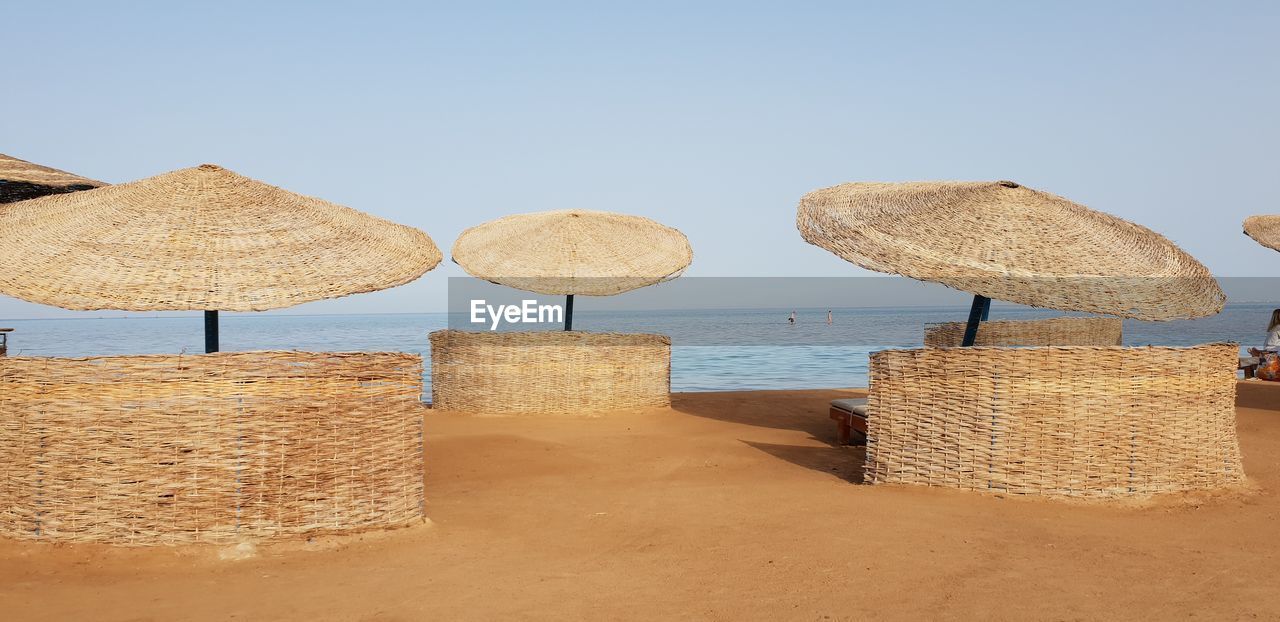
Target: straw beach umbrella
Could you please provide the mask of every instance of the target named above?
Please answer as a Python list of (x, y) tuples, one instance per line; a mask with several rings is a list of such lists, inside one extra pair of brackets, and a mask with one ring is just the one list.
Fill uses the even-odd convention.
[(509, 287), (544, 294), (566, 296), (565, 330), (571, 330), (573, 295), (609, 296), (678, 277), (692, 261), (692, 250), (686, 237), (679, 231), (646, 218), (600, 211), (561, 210), (503, 217), (466, 230), (457, 238), (452, 251), (453, 260), (472, 276)]
[(1245, 219), (1243, 223), (1244, 233), (1265, 247), (1280, 251), (1280, 215), (1255, 215)]
[(14, 203), (0, 211), (0, 293), (39, 303), (77, 310), (204, 310), (207, 352), (217, 351), (217, 311), (261, 311), (388, 288), (413, 281), (439, 263), (442, 254), (424, 232), (316, 198), (300, 195), (242, 176), (215, 165), (206, 164), (128, 183)]
[(102, 182), (81, 177), (67, 172), (36, 164), (0, 153), (0, 203), (8, 203), (30, 199), (51, 194), (58, 194), (90, 189), (106, 185)]
[(1226, 298), (1207, 268), (1167, 239), (1142, 226), (1009, 181), (969, 182), (848, 183), (811, 192), (800, 200), (796, 224), (804, 239), (864, 268), (938, 283), (975, 294), (963, 343), (970, 346), (993, 298), (1036, 307), (1107, 314), (1146, 320), (1162, 320), (1200, 317), (1220, 312)]

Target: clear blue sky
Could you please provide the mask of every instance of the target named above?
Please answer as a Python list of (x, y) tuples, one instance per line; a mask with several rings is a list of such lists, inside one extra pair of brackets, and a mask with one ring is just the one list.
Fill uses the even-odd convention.
[[(862, 271), (801, 240), (794, 226), (794, 204), (810, 189), (856, 180), (1013, 179), (1150, 226), (1186, 248), (1221, 276), (1274, 275), (1280, 256), (1240, 235), (1240, 222), (1247, 214), (1280, 212), (1276, 182), (1280, 165), (1280, 2), (730, 3), (645, 2), (605, 8), (596, 3), (368, 3), (150, 2), (80, 3), (3, 1), (0, 46), (10, 70), (0, 105), (0, 152), (111, 182), (123, 182), (205, 162), (421, 228), (446, 252), (461, 229), (509, 213), (564, 208), (604, 209), (647, 216), (686, 231), (696, 254), (689, 276), (862, 275)], [(463, 274), (447, 262), (416, 283), (393, 290), (295, 308), (312, 313), (442, 310), (446, 277)], [(51, 309), (0, 298), (0, 318), (60, 314)]]

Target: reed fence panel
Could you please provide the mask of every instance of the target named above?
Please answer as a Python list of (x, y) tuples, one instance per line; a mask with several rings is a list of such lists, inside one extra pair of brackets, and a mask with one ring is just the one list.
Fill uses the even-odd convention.
[[(999, 320), (980, 323), (974, 346), (1118, 346), (1122, 344), (1122, 319), (1111, 317), (1065, 317), (1031, 320)], [(924, 347), (961, 347), (966, 326), (965, 322), (948, 322), (925, 327)]]
[(1001, 493), (1066, 497), (1115, 498), (1224, 487), (1242, 483), (1244, 476), (1235, 425), (1236, 344), (1211, 344), (1187, 348), (1135, 347), (935, 348), (881, 351), (871, 354), (866, 482), (917, 484)]
[(0, 359), (0, 534), (15, 538), (142, 545), (232, 541), (324, 532), (347, 532), (411, 524), (422, 519), (424, 506), (420, 356), (395, 353), (244, 352), (207, 354), (53, 358), (15, 357)]
[(584, 413), (631, 408), (662, 407), (670, 405), (670, 340), (667, 336), (648, 334), (590, 333), (574, 331), (516, 332), (474, 332), (447, 330), (430, 333), (433, 409), (493, 414), (512, 413)]

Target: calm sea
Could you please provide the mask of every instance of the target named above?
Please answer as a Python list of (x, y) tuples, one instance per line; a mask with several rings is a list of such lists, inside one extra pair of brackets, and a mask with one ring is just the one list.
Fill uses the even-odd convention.
[[(924, 328), (929, 323), (964, 320), (968, 307), (905, 307), (885, 308), (832, 309), (833, 324), (826, 324), (827, 309), (798, 309), (796, 325), (786, 322), (791, 310), (697, 310), (629, 312), (598, 311), (575, 314), (575, 329), (595, 331), (652, 332), (673, 336), (672, 381), (674, 391), (848, 387), (867, 386), (868, 352), (891, 347), (920, 347)], [(447, 313), (425, 314), (321, 315), (223, 314), (221, 329), (222, 350), (294, 349), (320, 351), (401, 351), (421, 354), (429, 367), (428, 333), (448, 326)], [(0, 325), (16, 329), (10, 336), (10, 355), (61, 356), (196, 352), (203, 351), (202, 320), (198, 315), (157, 317), (3, 320)], [(1228, 340), (1245, 346), (1261, 345), (1272, 305), (1229, 305), (1221, 314), (1205, 319), (1157, 323), (1125, 320), (1124, 339), (1127, 345), (1185, 345)], [(1012, 307), (996, 307), (990, 319), (1031, 319), (1064, 315), (1058, 312)]]

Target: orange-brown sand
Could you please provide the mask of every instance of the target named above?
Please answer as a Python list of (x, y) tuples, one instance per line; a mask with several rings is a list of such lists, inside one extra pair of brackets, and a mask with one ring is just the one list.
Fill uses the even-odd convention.
[(0, 541), (0, 620), (199, 620), (648, 619), (1062, 619), (1280, 619), (1280, 386), (1248, 381), (1240, 384), (1239, 430), (1253, 491), (1167, 500), (1139, 508), (1050, 502), (932, 489), (857, 485), (862, 450), (833, 447), (834, 425), (826, 416), (826, 401), (853, 391), (800, 391), (677, 395), (671, 410), (593, 418), (486, 418), (427, 413), (429, 525), (383, 533), (259, 547), (254, 555), (226, 547), (123, 549)]

